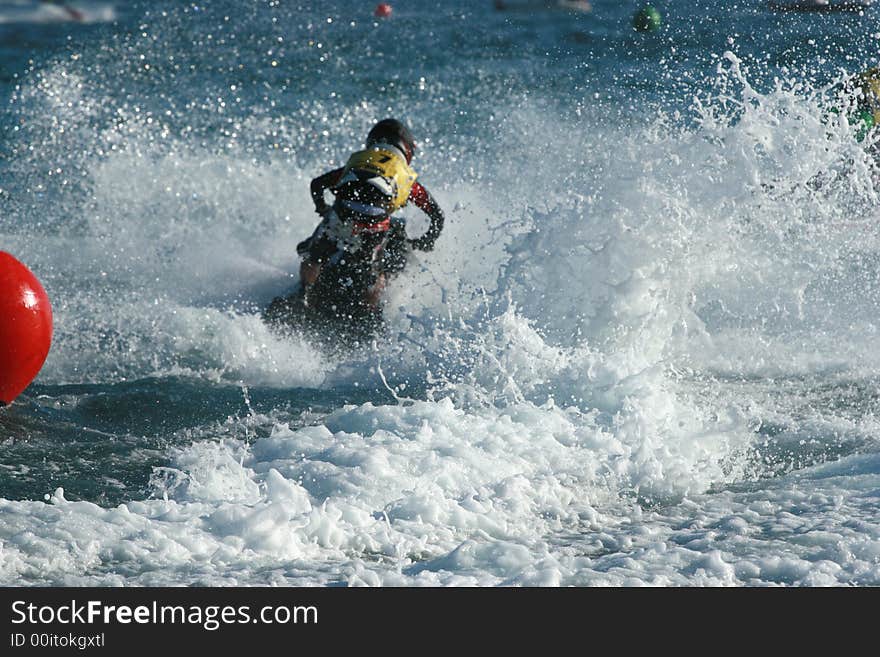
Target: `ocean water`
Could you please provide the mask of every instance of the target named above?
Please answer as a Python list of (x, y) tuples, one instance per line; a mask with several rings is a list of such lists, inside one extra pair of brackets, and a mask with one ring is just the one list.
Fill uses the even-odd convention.
[[(0, 585), (656, 585), (879, 585), (880, 577), (880, 249), (875, 135), (859, 143), (845, 115), (827, 113), (835, 84), (879, 61), (880, 7), (836, 15), (773, 13), (763, 2), (657, 1), (665, 26), (658, 33), (636, 34), (630, 25), (637, 3), (595, 0), (590, 14), (530, 3), (497, 12), (492, 2), (397, 0), (391, 19), (374, 19), (369, 1), (72, 2), (81, 19), (35, 2), (0, 2), (0, 247), (29, 265), (54, 303), (55, 334), (51, 352), (35, 382), (0, 417)], [(260, 321), (260, 309), (297, 283), (296, 245), (316, 224), (307, 187), (311, 178), (342, 163), (376, 120), (392, 115), (410, 122), (419, 146), (414, 165), (448, 215), (434, 252), (417, 254), (387, 290), (388, 337), (345, 353), (327, 353), (302, 336), (278, 337)], [(405, 210), (413, 236), (427, 225), (418, 210)]]

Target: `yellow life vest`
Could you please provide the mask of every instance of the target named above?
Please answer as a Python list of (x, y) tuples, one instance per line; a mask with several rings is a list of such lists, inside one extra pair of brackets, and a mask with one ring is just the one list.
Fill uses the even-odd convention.
[(367, 171), (381, 176), (390, 184), (392, 191), (389, 213), (393, 213), (404, 206), (407, 202), (413, 185), (418, 175), (407, 163), (403, 157), (392, 151), (380, 148), (371, 148), (353, 153), (345, 165), (341, 180), (345, 180), (347, 172), (353, 170)]

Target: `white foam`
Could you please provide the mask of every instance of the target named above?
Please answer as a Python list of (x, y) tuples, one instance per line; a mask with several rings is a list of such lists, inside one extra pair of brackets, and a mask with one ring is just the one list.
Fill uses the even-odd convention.
[(49, 503), (0, 501), (0, 580), (5, 584), (232, 584), (237, 583), (460, 584), (586, 585), (876, 584), (880, 580), (877, 506), (878, 468), (876, 456), (855, 456), (766, 482), (757, 490), (729, 488), (651, 510), (619, 497), (617, 480), (643, 458), (609, 432), (585, 429), (583, 420), (558, 409), (518, 407), (492, 413), (465, 414), (448, 402), (421, 402), (409, 407), (350, 407), (333, 413), (323, 425), (293, 431), (280, 425), (244, 455), (239, 444), (199, 442), (180, 454), (177, 464), (190, 482), (171, 491), (170, 499), (132, 502), (109, 510), (87, 502), (67, 502), (59, 488)]

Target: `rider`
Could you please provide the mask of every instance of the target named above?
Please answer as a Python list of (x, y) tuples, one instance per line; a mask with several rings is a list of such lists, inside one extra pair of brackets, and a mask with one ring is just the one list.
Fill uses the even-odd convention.
[[(386, 235), (375, 281), (367, 293), (366, 304), (375, 309), (390, 274), (398, 272), (403, 268), (407, 243), (420, 250), (431, 251), (443, 227), (445, 215), (428, 190), (416, 180), (417, 175), (410, 165), (416, 146), (410, 130), (399, 120), (388, 118), (376, 123), (367, 135), (365, 149), (352, 153), (344, 167), (332, 170), (312, 180), (310, 188), (316, 211), (323, 218), (311, 237), (297, 245), (297, 252), (301, 256), (300, 277), (305, 295), (317, 279), (323, 263), (339, 250), (356, 243), (360, 234)], [(407, 239), (402, 223), (393, 220), (391, 215), (410, 201), (430, 218), (430, 226), (424, 235), (417, 239)], [(324, 192), (329, 189), (336, 196), (332, 205), (326, 202)]]

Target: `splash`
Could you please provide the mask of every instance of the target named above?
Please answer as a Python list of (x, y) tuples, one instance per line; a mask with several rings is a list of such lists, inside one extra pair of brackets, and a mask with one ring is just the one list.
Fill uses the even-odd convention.
[[(873, 165), (845, 120), (823, 120), (822, 91), (779, 80), (768, 94), (755, 91), (736, 56), (721, 57), (713, 95), (694, 99), (695, 125), (662, 113), (647, 127), (602, 121), (601, 112), (579, 105), (574, 116), (551, 122), (525, 105), (498, 117), (505, 158), (493, 158), (491, 185), (462, 179), (442, 191), (443, 204), (454, 209), (436, 252), (418, 257), (389, 290), (390, 341), (342, 363), (330, 361), (303, 341), (285, 341), (271, 335), (255, 317), (260, 305), (293, 283), (292, 246), (312, 227), (303, 167), (284, 156), (248, 158), (247, 127), (285, 139), (301, 159), (296, 127), (256, 116), (218, 150), (179, 136), (158, 116), (126, 104), (110, 112), (120, 120), (98, 132), (67, 164), (82, 177), (45, 192), (79, 221), (46, 221), (47, 237), (35, 259), (66, 266), (54, 279), (61, 290), (59, 345), (46, 375), (64, 381), (181, 374), (250, 385), (319, 386), (355, 380), (425, 391), (428, 399), (452, 398), (465, 407), (483, 408), (554, 403), (601, 415), (602, 421), (626, 434), (628, 443), (658, 453), (677, 443), (674, 470), (698, 473), (670, 486), (665, 474), (653, 478), (663, 494), (709, 487), (738, 471), (729, 461), (747, 444), (755, 423), (736, 402), (703, 409), (681, 380), (748, 367), (743, 361), (814, 327), (830, 302), (853, 283), (838, 268), (857, 245), (863, 252), (871, 243), (843, 229), (856, 208), (868, 208), (873, 200)], [(108, 111), (61, 65), (18, 94), (17, 102), (32, 110), (42, 103), (61, 109), (51, 124), (27, 126), (58, 157)], [(496, 163), (524, 158), (533, 147), (527, 136), (537, 122), (557, 149), (555, 170), (533, 170), (525, 187), (519, 170)], [(791, 350), (791, 363), (772, 362), (791, 371), (814, 366), (819, 359)], [(651, 490), (652, 478), (633, 475), (630, 484)], [(839, 351), (824, 362), (839, 364)]]

